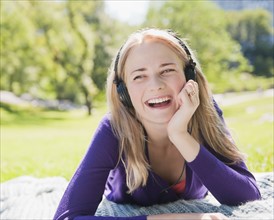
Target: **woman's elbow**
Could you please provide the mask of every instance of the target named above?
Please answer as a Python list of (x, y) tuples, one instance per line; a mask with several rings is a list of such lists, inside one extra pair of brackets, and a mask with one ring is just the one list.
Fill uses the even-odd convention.
[(257, 190), (252, 193), (250, 193), (243, 195), (239, 195), (232, 198), (224, 198), (219, 200), (220, 203), (225, 205), (232, 206), (238, 206), (244, 204), (248, 202), (253, 202), (251, 201), (259, 200), (261, 199), (261, 195), (259, 190)]

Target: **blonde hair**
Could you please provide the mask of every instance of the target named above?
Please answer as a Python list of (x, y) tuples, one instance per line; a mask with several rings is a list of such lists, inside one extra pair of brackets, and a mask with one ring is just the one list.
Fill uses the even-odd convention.
[[(119, 52), (119, 59), (117, 65), (117, 73), (114, 72), (115, 60), (113, 60), (109, 73), (107, 84), (107, 92), (108, 102), (111, 114), (111, 124), (114, 131), (120, 141), (120, 158), (124, 164), (126, 172), (126, 180), (129, 191), (131, 193), (140, 186), (145, 186), (149, 173), (150, 166), (145, 153), (145, 132), (141, 124), (138, 120), (134, 110), (124, 106), (120, 100), (114, 82), (115, 78), (115, 74), (123, 80), (125, 77), (124, 65), (131, 49), (135, 46), (140, 44), (146, 40), (152, 39), (163, 43), (170, 47), (175, 52), (185, 65), (189, 60), (188, 56), (176, 38), (168, 31), (156, 29), (145, 29), (134, 33), (130, 36)], [(237, 148), (229, 136), (225, 126), (214, 106), (213, 99), (208, 83), (202, 72), (199, 64), (193, 53), (187, 45), (187, 47), (191, 53), (192, 58), (196, 64), (196, 81), (199, 86), (199, 93), (200, 103), (189, 124), (191, 130), (191, 134), (199, 143), (208, 144), (214, 151), (230, 160), (225, 162), (231, 164), (242, 161), (244, 157)], [(183, 41), (186, 46), (187, 44)]]

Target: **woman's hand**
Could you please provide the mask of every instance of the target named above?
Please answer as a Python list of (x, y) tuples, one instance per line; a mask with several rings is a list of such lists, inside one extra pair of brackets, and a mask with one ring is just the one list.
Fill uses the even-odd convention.
[(192, 80), (189, 80), (178, 95), (178, 101), (179, 107), (169, 122), (167, 130), (170, 141), (174, 144), (179, 151), (187, 162), (193, 161), (199, 153), (200, 147), (199, 143), (189, 134), (188, 130), (188, 124), (190, 120), (200, 103), (199, 98), (199, 93), (198, 84)]
[(199, 90), (197, 82), (193, 81), (194, 80), (189, 80), (185, 85), (178, 95), (177, 100), (179, 107), (169, 122), (168, 127), (168, 135), (172, 140), (172, 136), (180, 134), (187, 132), (188, 124), (191, 118), (199, 105), (200, 101), (199, 100)]

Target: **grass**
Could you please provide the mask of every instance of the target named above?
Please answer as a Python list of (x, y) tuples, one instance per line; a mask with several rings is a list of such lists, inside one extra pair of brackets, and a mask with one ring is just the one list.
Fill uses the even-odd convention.
[(105, 107), (101, 107), (93, 112), (93, 117), (88, 117), (85, 111), (60, 112), (56, 111), (47, 111), (23, 109), (15, 112), (11, 112), (4, 108), (1, 108), (1, 182), (5, 181), (18, 176), (25, 175), (31, 175), (39, 177), (52, 176), (63, 176), (67, 179), (70, 179), (73, 173), (86, 151), (93, 133), (97, 126), (105, 111)]
[(273, 148), (274, 138), (273, 115), (273, 97), (269, 97), (265, 98), (257, 98), (253, 100), (244, 102), (239, 104), (231, 105), (223, 108), (224, 116), (231, 133), (240, 150), (247, 155), (247, 165), (250, 170), (256, 172), (262, 172), (273, 171)]
[[(19, 107), (1, 104), (1, 183), (18, 176), (26, 175), (30, 175), (38, 177), (55, 176), (61, 176), (70, 179), (81, 160), (87, 149), (92, 136), (100, 120), (106, 111), (106, 107), (103, 105), (94, 110), (92, 117), (88, 117), (85, 111), (81, 110), (68, 112), (48, 111), (26, 107)], [(273, 115), (273, 97), (268, 98), (259, 98), (239, 104), (222, 107), (226, 121), (232, 133), (232, 135), (241, 150), (248, 155), (247, 165), (252, 172), (266, 172), (273, 171), (273, 121), (267, 120), (267, 116)]]

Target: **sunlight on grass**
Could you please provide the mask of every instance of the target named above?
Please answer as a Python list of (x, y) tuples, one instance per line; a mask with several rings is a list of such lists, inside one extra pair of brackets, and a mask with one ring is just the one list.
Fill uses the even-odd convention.
[(1, 108), (1, 115), (3, 119), (3, 125), (1, 125), (1, 182), (8, 180), (17, 176), (26, 175), (31, 175), (39, 177), (52, 176), (63, 176), (68, 179), (71, 178), (72, 175), (87, 149), (92, 136), (100, 120), (106, 111), (106, 107), (101, 107), (93, 112), (92, 117), (88, 117), (85, 111), (59, 112), (45, 111), (38, 111), (34, 114), (29, 114), (25, 111), (20, 116), (15, 116), (9, 112)]
[(260, 98), (223, 108), (225, 118), (226, 122), (229, 127), (233, 137), (241, 151), (247, 154), (247, 164), (250, 170), (256, 172), (260, 172), (273, 171), (273, 139), (274, 141), (273, 132), (273, 97), (266, 98)]
[[(49, 111), (44, 111), (40, 109), (29, 109), (29, 107), (17, 108), (1, 105), (1, 182), (23, 175), (30, 175), (38, 177), (55, 176), (64, 176), (67, 180), (71, 178), (87, 149), (91, 140), (93, 134), (103, 116), (106, 112), (106, 106), (103, 105), (95, 109), (91, 117), (87, 116), (85, 111), (81, 110), (67, 112)], [(246, 101), (240, 104), (221, 107), (224, 113), (224, 117), (233, 137), (241, 151), (248, 155), (247, 165), (252, 172), (268, 172), (273, 170), (273, 97), (267, 98), (257, 98), (251, 101)]]

